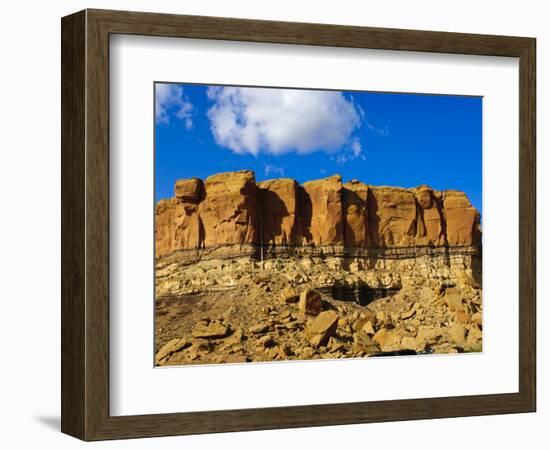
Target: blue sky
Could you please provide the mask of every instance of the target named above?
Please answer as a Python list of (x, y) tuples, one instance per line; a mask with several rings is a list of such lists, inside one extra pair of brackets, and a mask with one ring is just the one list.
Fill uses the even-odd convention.
[(257, 181), (280, 177), (289, 177), (301, 182), (322, 178), (338, 173), (344, 180), (357, 179), (368, 184), (412, 187), (425, 183), (436, 189), (456, 189), (465, 191), (476, 208), (481, 212), (482, 202), (482, 97), (389, 93), (252, 88), (156, 83), (155, 88), (155, 200), (172, 197), (174, 182), (180, 178), (199, 177), (204, 179), (210, 175), (221, 172), (249, 169), (255, 171)]

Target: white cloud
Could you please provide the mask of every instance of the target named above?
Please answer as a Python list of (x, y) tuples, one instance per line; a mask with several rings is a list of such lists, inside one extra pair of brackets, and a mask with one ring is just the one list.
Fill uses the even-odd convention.
[(304, 154), (316, 151), (335, 152), (351, 142), (351, 135), (362, 123), (362, 111), (356, 106), (351, 98), (346, 98), (341, 92), (327, 91), (226, 87), (210, 87), (207, 95), (213, 103), (208, 113), (214, 138), (218, 144), (226, 147), (239, 154), (249, 153), (255, 155), (262, 152), (277, 155), (293, 152)]
[(348, 157), (342, 153), (335, 158), (336, 162), (338, 165), (342, 165), (346, 163), (348, 161)]
[(338, 165), (342, 165), (348, 162), (359, 158), (364, 161), (366, 160), (360, 140), (356, 137), (351, 140), (350, 145), (346, 148), (339, 154), (332, 158)]
[(390, 126), (386, 125), (382, 128), (379, 128), (368, 122), (366, 122), (367, 127), (372, 131), (380, 136), (385, 137), (389, 136), (390, 132), (389, 127)]
[(193, 126), (192, 116), (193, 110), (193, 106), (188, 100), (185, 95), (182, 87), (174, 84), (162, 83), (155, 84), (155, 114), (156, 122), (166, 124), (170, 122), (170, 112), (183, 121), (187, 129), (191, 129)]
[(354, 138), (350, 146), (354, 157), (356, 158), (362, 156), (362, 147), (360, 142), (358, 138)]
[(284, 169), (285, 168), (274, 165), (264, 163), (264, 172), (265, 176), (269, 176), (272, 174), (282, 176), (280, 177), (284, 176)]

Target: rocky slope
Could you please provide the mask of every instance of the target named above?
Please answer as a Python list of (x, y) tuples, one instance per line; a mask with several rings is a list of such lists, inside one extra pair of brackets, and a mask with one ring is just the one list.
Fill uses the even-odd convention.
[[(478, 213), (463, 192), (455, 191), (436, 191), (426, 186), (411, 189), (371, 186), (354, 180), (343, 184), (339, 175), (300, 184), (290, 178), (256, 182), (252, 171), (216, 174), (203, 181), (196, 178), (176, 182), (173, 198), (160, 201), (156, 206), (156, 322), (157, 364), (205, 363), (362, 356), (398, 351), (413, 352), (460, 352), (481, 350), (481, 235)], [(315, 298), (310, 309), (307, 299), (297, 303), (299, 296)]]
[(238, 280), (238, 289), (211, 291), (207, 293), (157, 299), (156, 312), (156, 365), (166, 365), (256, 362), (260, 361), (358, 357), (382, 355), (476, 352), (482, 350), (482, 316), (481, 289), (467, 285), (437, 288), (433, 286), (408, 286), (363, 306), (355, 302), (339, 300), (315, 289), (307, 282), (300, 284), (291, 283), (283, 273), (257, 268)]

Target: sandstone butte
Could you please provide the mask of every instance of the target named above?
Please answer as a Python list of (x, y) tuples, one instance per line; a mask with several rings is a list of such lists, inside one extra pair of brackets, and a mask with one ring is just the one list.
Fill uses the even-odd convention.
[(360, 252), (424, 248), (467, 248), (478, 249), (481, 241), (480, 218), (478, 211), (473, 207), (465, 193), (456, 190), (436, 191), (425, 185), (409, 189), (399, 187), (373, 186), (354, 180), (343, 183), (340, 175), (298, 184), (295, 180), (283, 178), (256, 183), (252, 170), (214, 174), (205, 180), (194, 178), (178, 180), (174, 188), (174, 197), (161, 200), (156, 204), (156, 257), (161, 257), (179, 250), (201, 251), (218, 248), (232, 248), (237, 253), (247, 248), (315, 248)]

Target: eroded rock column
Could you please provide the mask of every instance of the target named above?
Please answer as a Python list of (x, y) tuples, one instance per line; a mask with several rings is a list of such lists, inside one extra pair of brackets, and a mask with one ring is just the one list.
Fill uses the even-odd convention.
[(200, 203), (199, 212), (204, 228), (205, 236), (204, 243), (206, 247), (228, 244), (250, 244), (258, 242), (258, 191), (255, 181), (254, 173), (250, 171), (241, 171), (216, 174), (207, 178), (205, 182), (206, 199)]
[(259, 237), (262, 244), (290, 245), (295, 244), (296, 236), (297, 191), (298, 185), (295, 180), (281, 178), (258, 183), (261, 219), (261, 234)]

